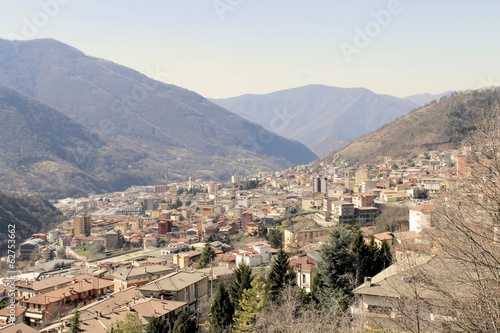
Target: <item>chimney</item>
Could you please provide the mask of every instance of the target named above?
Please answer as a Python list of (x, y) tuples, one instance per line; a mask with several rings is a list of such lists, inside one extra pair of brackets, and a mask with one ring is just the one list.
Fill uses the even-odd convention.
[(371, 277), (365, 277), (364, 282), (364, 286), (367, 287), (371, 287)]

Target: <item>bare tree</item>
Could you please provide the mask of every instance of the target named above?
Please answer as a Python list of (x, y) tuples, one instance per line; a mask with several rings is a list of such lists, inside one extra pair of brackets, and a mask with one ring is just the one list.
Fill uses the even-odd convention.
[[(398, 311), (397, 323), (407, 331), (423, 332), (427, 331), (466, 332), (500, 332), (500, 166), (500, 112), (497, 106), (493, 111), (481, 117), (477, 123), (477, 129), (469, 140), (470, 147), (464, 151), (463, 157), (467, 162), (467, 173), (458, 182), (456, 187), (443, 195), (436, 201), (437, 209), (432, 218), (432, 227), (427, 234), (432, 244), (433, 258), (429, 265), (422, 265), (412, 270), (410, 278), (414, 280), (398, 290), (400, 296), (395, 307)], [(427, 316), (419, 316), (424, 308)]]
[[(373, 286), (381, 300), (387, 302), (379, 308), (387, 313), (379, 315), (375, 313), (369, 320), (389, 332), (500, 332), (500, 119), (500, 111), (498, 107), (478, 119), (475, 133), (470, 136), (468, 149), (464, 149), (463, 157), (467, 162), (467, 171), (458, 181), (455, 187), (442, 195), (435, 202), (437, 208), (432, 217), (431, 228), (424, 233), (431, 246), (425, 255), (409, 256), (399, 259), (396, 265), (372, 279)], [(373, 306), (374, 313), (378, 310), (378, 306)]]
[(470, 139), (471, 148), (466, 152), (467, 174), (459, 183), (456, 189), (442, 198), (432, 222), (434, 226), (430, 234), (439, 250), (438, 256), (443, 260), (446, 269), (438, 272), (444, 276), (435, 276), (436, 281), (446, 280), (448, 285), (454, 285), (458, 290), (450, 291), (445, 289), (441, 290), (442, 302), (448, 306), (450, 312), (456, 312), (455, 321), (457, 330), (471, 332), (500, 332), (500, 183), (500, 110), (497, 106), (493, 111), (480, 117), (477, 123), (477, 129)]
[(264, 311), (259, 314), (255, 326), (255, 332), (270, 333), (291, 333), (314, 332), (329, 332), (334, 333), (339, 332), (365, 332), (362, 318), (352, 318), (344, 313), (339, 313), (336, 307), (328, 309), (320, 309), (316, 308), (311, 304), (303, 304), (302, 300), (303, 294), (296, 288), (288, 287), (282, 292), (280, 302), (272, 305)]

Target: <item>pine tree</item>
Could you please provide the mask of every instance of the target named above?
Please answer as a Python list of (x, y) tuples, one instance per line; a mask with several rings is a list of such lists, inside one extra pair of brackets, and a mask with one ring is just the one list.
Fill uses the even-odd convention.
[(362, 283), (365, 277), (373, 277), (387, 267), (392, 263), (392, 257), (390, 249), (387, 243), (383, 242), (380, 248), (376, 243), (374, 236), (371, 236), (369, 244), (365, 243), (361, 234), (362, 233), (358, 231), (354, 237), (352, 245), (352, 250), (356, 258), (356, 268), (357, 282)]
[(356, 277), (357, 283), (361, 283), (367, 275), (368, 268), (367, 257), (369, 250), (367, 245), (360, 230), (354, 236), (351, 248), (355, 256), (356, 268)]
[(297, 277), (293, 269), (290, 265), (288, 256), (285, 252), (283, 248), (280, 248), (276, 257), (273, 263), (269, 274), (267, 283), (268, 295), (270, 301), (274, 302), (278, 300), (280, 294), (285, 287), (290, 286), (295, 286)]
[(234, 308), (233, 304), (231, 302), (230, 298), (223, 281), (221, 281), (218, 286), (213, 303), (211, 309), (211, 314), (210, 333), (220, 333), (224, 332), (230, 328), (233, 320)]
[(202, 252), (200, 257), (199, 268), (204, 268), (209, 265), (211, 261), (215, 258), (216, 254), (213, 248), (207, 243), (204, 248)]
[(240, 309), (236, 310), (234, 318), (234, 322), (233, 333), (250, 333), (255, 331), (253, 330), (256, 320), (257, 314), (267, 307), (267, 298), (265, 285), (265, 281), (262, 277), (258, 275), (253, 280), (251, 283), (251, 288), (243, 291), (242, 298), (240, 302)]
[(252, 276), (251, 277), (252, 272), (252, 268), (243, 261), (242, 261), (237, 268), (233, 271), (233, 281), (229, 288), (229, 292), (231, 299), (233, 305), (234, 305), (235, 309), (239, 309), (239, 303), (242, 297), (243, 291), (247, 289), (251, 288)]
[(197, 324), (194, 320), (190, 318), (190, 316), (187, 312), (183, 311), (179, 316), (176, 321), (173, 328), (173, 332), (178, 333), (190, 333), (195, 332), (197, 328)]
[(146, 327), (146, 333), (165, 333), (167, 332), (167, 328), (166, 326), (159, 317), (154, 317), (149, 323)]
[(380, 248), (377, 252), (377, 261), (378, 267), (381, 271), (386, 268), (390, 266), (392, 263), (392, 255), (391, 250), (389, 246), (386, 242), (383, 242)]
[(379, 273), (382, 269), (382, 268), (378, 260), (378, 254), (379, 248), (377, 244), (375, 243), (375, 239), (373, 235), (371, 235), (369, 244), (367, 247), (367, 251), (365, 259), (365, 263), (366, 269), (364, 277), (365, 276), (372, 277)]
[(312, 298), (318, 299), (320, 303), (326, 307), (330, 306), (334, 303), (340, 303), (345, 306), (350, 296), (350, 292), (356, 286), (356, 257), (351, 248), (354, 238), (354, 234), (349, 230), (343, 227), (337, 227), (331, 232), (329, 241), (322, 246), (321, 259), (318, 264), (318, 273), (320, 277), (318, 284), (321, 288), (315, 288), (315, 293)]
[(75, 309), (73, 317), (70, 318), (70, 324), (71, 324), (70, 328), (70, 332), (73, 333), (79, 333), (84, 331), (80, 328), (79, 312), (78, 309)]

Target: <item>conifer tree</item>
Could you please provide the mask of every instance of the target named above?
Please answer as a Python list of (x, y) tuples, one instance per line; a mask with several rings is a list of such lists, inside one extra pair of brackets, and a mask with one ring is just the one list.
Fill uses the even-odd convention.
[(230, 329), (233, 320), (234, 308), (233, 304), (231, 302), (230, 298), (223, 281), (221, 281), (218, 286), (215, 296), (211, 309), (210, 333), (220, 333), (225, 332)]
[(360, 231), (355, 234), (352, 244), (352, 252), (354, 253), (356, 262), (356, 269), (357, 283), (362, 283), (365, 277), (373, 277), (387, 267), (392, 263), (392, 257), (389, 246), (384, 241), (380, 248), (375, 242), (375, 237), (371, 235), (369, 244), (366, 244)]
[(235, 311), (233, 333), (249, 333), (254, 332), (254, 327), (258, 313), (267, 307), (267, 298), (265, 284), (265, 280), (259, 275), (255, 277), (251, 283), (251, 288), (243, 291), (242, 298), (240, 302), (240, 308)]
[(196, 331), (197, 326), (196, 322), (192, 319), (191, 319), (189, 314), (187, 312), (183, 311), (179, 316), (176, 321), (173, 328), (173, 332), (178, 333), (191, 333)]
[(204, 248), (202, 252), (200, 257), (199, 268), (203, 268), (207, 267), (214, 258), (215, 258), (216, 254), (213, 248), (207, 243)]
[(318, 264), (318, 274), (320, 278), (318, 282), (319, 288), (315, 288), (315, 293), (312, 298), (318, 299), (323, 306), (328, 307), (340, 303), (342, 307), (346, 307), (349, 299), (351, 290), (355, 287), (356, 283), (355, 277), (356, 273), (356, 257), (351, 248), (354, 238), (354, 234), (346, 228), (339, 227), (332, 230), (329, 241), (322, 246), (321, 259)]
[(80, 328), (79, 311), (78, 309), (75, 309), (74, 314), (70, 319), (70, 332), (73, 333), (79, 333), (84, 331)]
[(368, 268), (367, 257), (369, 250), (367, 245), (365, 242), (361, 231), (357, 231), (354, 237), (351, 248), (355, 256), (356, 268), (356, 277), (357, 283), (361, 283), (367, 275)]
[(233, 281), (229, 288), (229, 292), (231, 300), (236, 310), (239, 308), (239, 303), (242, 297), (243, 291), (247, 289), (251, 288), (252, 276), (251, 277), (252, 272), (252, 268), (243, 261), (242, 261), (237, 268), (233, 271)]
[(378, 267), (381, 271), (386, 268), (390, 266), (392, 263), (392, 255), (391, 250), (389, 246), (386, 242), (383, 242), (380, 248), (377, 252), (377, 261)]
[(270, 274), (269, 272), (267, 283), (268, 296), (270, 301), (274, 302), (278, 300), (280, 294), (285, 287), (290, 286), (296, 286), (296, 274), (293, 269), (290, 265), (288, 256), (285, 252), (283, 248), (280, 248), (274, 261), (271, 267)]

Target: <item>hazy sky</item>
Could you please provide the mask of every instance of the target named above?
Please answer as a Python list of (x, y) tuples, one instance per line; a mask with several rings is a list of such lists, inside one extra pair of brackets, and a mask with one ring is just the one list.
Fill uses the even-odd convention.
[(448, 90), (472, 89), (500, 84), (500, 1), (425, 0), (357, 1), (335, 0), (216, 0), (44, 0), (34, 1), (0, 0), (0, 37), (12, 39), (54, 38), (77, 48), (89, 55), (106, 59), (135, 69), (163, 81), (187, 88), (211, 98), (228, 97), (248, 93), (263, 93), (315, 83), (341, 87), (366, 87), (376, 92), (402, 96), (424, 92), (437, 93)]

